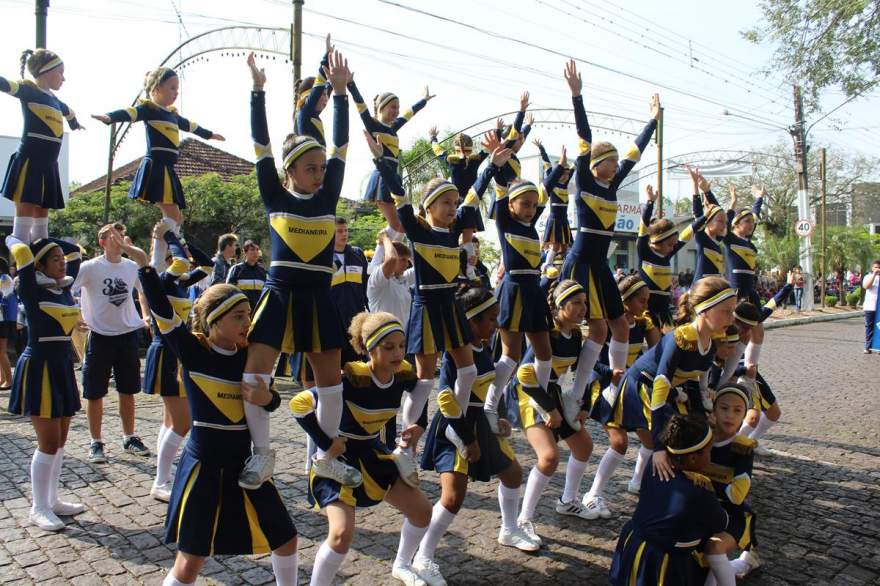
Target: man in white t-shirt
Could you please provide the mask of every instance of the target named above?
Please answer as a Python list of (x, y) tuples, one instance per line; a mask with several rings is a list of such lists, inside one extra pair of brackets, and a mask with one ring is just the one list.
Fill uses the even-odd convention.
[(870, 354), (872, 347), (878, 308), (878, 289), (880, 289), (880, 260), (875, 260), (872, 264), (871, 272), (866, 274), (861, 282), (865, 293), (863, 307), (865, 318), (865, 345), (864, 354)]
[(411, 288), (415, 285), (414, 269), (409, 268), (411, 257), (410, 249), (404, 243), (393, 241), (382, 231), (379, 235), (375, 252), (369, 268), (369, 276), (367, 288), (367, 295), (370, 311), (386, 311), (397, 317), (403, 325), (408, 323), (412, 298)]
[[(125, 226), (120, 223), (107, 224), (98, 231), (98, 242), (105, 253), (82, 264), (72, 289), (81, 291), (81, 306), (83, 319), (90, 329), (82, 372), (83, 390), (91, 439), (89, 458), (90, 462), (101, 463), (107, 461), (102, 436), (103, 398), (107, 393), (112, 370), (118, 395), (123, 434), (123, 450), (146, 457), (150, 452), (135, 433), (135, 395), (141, 391), (140, 376), (139, 343), (140, 330), (149, 326), (149, 311), (138, 277), (138, 266), (132, 261), (122, 257), (121, 250), (109, 237), (113, 230), (124, 236)], [(132, 294), (134, 289), (138, 291), (143, 317), (138, 314)]]

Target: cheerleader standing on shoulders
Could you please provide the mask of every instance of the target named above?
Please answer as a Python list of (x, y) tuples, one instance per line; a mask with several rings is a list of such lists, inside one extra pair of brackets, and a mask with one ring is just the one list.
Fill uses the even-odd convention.
[[(565, 279), (555, 282), (549, 293), (548, 302), (552, 311), (553, 329), (550, 333), (552, 352), (551, 378), (548, 385), (539, 384), (535, 366), (531, 363), (532, 349), (528, 349), (514, 381), (508, 388), (509, 403), (518, 405), (521, 424), (527, 439), (537, 455), (537, 462), (529, 474), (520, 515), (520, 524), (534, 540), (541, 542), (532, 524), (538, 501), (559, 465), (560, 456), (558, 442), (563, 439), (571, 450), (566, 468), (564, 492), (555, 504), (557, 513), (588, 519), (596, 518), (596, 513), (583, 507), (578, 499), (582, 477), (593, 448), (592, 439), (583, 424), (587, 415), (583, 404), (568, 405), (563, 397), (573, 380), (583, 342), (580, 325), (586, 314), (586, 295), (582, 286), (574, 280)], [(569, 390), (567, 396), (577, 396)]]
[[(529, 105), (530, 95), (528, 91), (521, 93), (519, 110), (512, 125), (506, 126), (500, 117), (496, 125), (495, 134), (498, 140), (503, 140), (503, 148), (513, 151), (508, 161), (500, 167), (500, 171), (495, 175), (495, 197), (501, 197), (513, 181), (519, 178), (521, 174), (521, 164), (517, 156), (523, 145), (531, 129), (533, 118), (530, 114), (525, 126), (522, 125), (526, 119), (526, 111)], [(490, 218), (495, 219), (495, 200), (493, 199), (488, 207), (488, 214)]]
[(294, 134), (310, 136), (319, 142), (322, 146), (326, 146), (323, 124), (320, 117), (328, 102), (332, 87), (327, 83), (326, 76), (329, 70), (329, 58), (334, 50), (329, 33), (325, 40), (325, 51), (316, 76), (296, 81), (295, 90), (296, 99), (294, 121)]
[(65, 524), (58, 516), (76, 515), (85, 511), (84, 505), (61, 501), (58, 497), (58, 487), (71, 417), (80, 409), (80, 400), (72, 362), (73, 350), (70, 341), (71, 332), (80, 322), (80, 311), (70, 291), (81, 262), (79, 246), (48, 238), (41, 238), (28, 245), (10, 235), (5, 241), (17, 266), (20, 298), (26, 311), (28, 342), (16, 365), (8, 409), (13, 415), (30, 416), (37, 438), (37, 447), (31, 463), (32, 506), (29, 515), (29, 521), (45, 531), (59, 531)]
[[(328, 78), (334, 93), (334, 135), (329, 160), (323, 146), (314, 137), (289, 134), (283, 145), (284, 185), (279, 179), (271, 149), (265, 110), (265, 71), (256, 67), (253, 53), (247, 58), (254, 84), (251, 99), (251, 128), (257, 157), (256, 170), (259, 189), (269, 220), (272, 251), (269, 276), (255, 310), (249, 334), (248, 358), (243, 377), (244, 383), (268, 388), (278, 353), (305, 352), (314, 373), (318, 396), (317, 419), (326, 436), (336, 438), (342, 414), (341, 350), (343, 330), (338, 312), (330, 298), (331, 279), (334, 272), (335, 212), (343, 181), (348, 138), (348, 116), (346, 83), (351, 77), (347, 61), (336, 51), (329, 58)], [(270, 447), (269, 419), (266, 411), (245, 403), (245, 413), (255, 450), (239, 481), (241, 487), (255, 489), (271, 477), (274, 466), (274, 452)], [(348, 487), (361, 484), (360, 473), (337, 460), (328, 457), (320, 448), (313, 458), (313, 467), (319, 476), (332, 478)]]
[[(416, 421), (427, 403), (429, 389), (420, 389), (421, 396), (413, 396), (417, 381), (413, 367), (403, 359), (406, 345), (402, 323), (388, 312), (362, 313), (353, 318), (349, 331), (354, 349), (358, 354), (370, 356), (368, 362), (348, 362), (343, 369), (343, 395), (345, 404), (339, 437), (331, 438), (323, 433), (315, 415), (316, 394), (310, 390), (299, 392), (289, 404), (298, 422), (315, 442), (332, 457), (340, 456), (351, 466), (362, 470), (365, 482), (361, 487), (350, 489), (333, 480), (312, 476), (309, 483), (309, 503), (326, 510), (328, 521), (328, 537), (317, 552), (311, 580), (312, 586), (323, 586), (331, 584), (351, 545), (354, 533), (356, 507), (370, 507), (386, 501), (405, 515), (397, 557), (394, 562), (392, 576), (409, 585), (425, 584), (410, 563), (430, 521), (431, 505), (419, 488), (417, 467), (411, 459), (401, 464), (380, 439), (380, 432), (402, 407), (407, 421)], [(415, 445), (424, 428), (414, 424), (403, 432), (402, 446)]]
[[(694, 234), (697, 257), (693, 279), (694, 284), (705, 276), (718, 275), (726, 275), (725, 262), (721, 244), (729, 229), (729, 222), (722, 208), (712, 201), (718, 202), (711, 193), (710, 184), (702, 175), (699, 170), (688, 167), (688, 171), (692, 179), (694, 193), (692, 201), (695, 227)], [(706, 194), (708, 205), (704, 206), (700, 192)]]
[[(179, 376), (177, 359), (161, 335), (157, 323), (153, 319), (152, 328), (152, 341), (147, 351), (144, 370), (144, 393), (161, 396), (163, 404), (163, 422), (160, 427), (157, 442), (157, 470), (150, 493), (157, 500), (168, 502), (171, 490), (171, 468), (178, 449), (190, 428), (190, 413), (185, 390)], [(180, 320), (186, 324), (193, 305), (189, 298), (187, 289), (211, 273), (211, 258), (192, 244), (188, 248), (194, 260), (189, 259), (186, 251), (174, 233), (168, 230), (166, 222), (158, 222), (153, 230), (153, 257), (150, 264), (159, 274), (159, 279), (167, 298)], [(191, 265), (197, 267), (191, 270)]]
[(107, 114), (100, 114), (91, 116), (106, 124), (141, 121), (145, 123), (147, 153), (142, 160), (129, 191), (129, 197), (152, 203), (160, 208), (164, 219), (179, 236), (182, 223), (182, 209), (187, 208), (182, 187), (174, 166), (179, 158), (180, 130), (193, 133), (202, 138), (224, 141), (225, 137), (212, 132), (181, 116), (173, 105), (179, 94), (179, 79), (175, 70), (165, 67), (161, 67), (147, 73), (143, 88), (148, 98), (139, 100), (136, 106), (114, 111)]
[(478, 374), (473, 390), (464, 402), (460, 401), (453, 390), (457, 385), (458, 372), (449, 353), (444, 354), (441, 369), (437, 410), (428, 431), (422, 461), (422, 468), (435, 471), (440, 474), (441, 498), (434, 506), (429, 528), (421, 542), (414, 564), (420, 575), (430, 586), (438, 586), (447, 584), (434, 560), (436, 547), (460, 510), (466, 495), (469, 480), (488, 482), (493, 475), (499, 477), (498, 496), (502, 524), (498, 538), (499, 544), (527, 551), (538, 551), (541, 542), (531, 537), (517, 521), (522, 471), (508, 440), (492, 433), (483, 410), (483, 402), (494, 375), (492, 351), (488, 342), (493, 337), (499, 312), (498, 303), (490, 291), (480, 288), (464, 288), (457, 297), (467, 317), (469, 332), (476, 343), (469, 345)]
[[(399, 98), (391, 92), (385, 92), (375, 96), (373, 102), (373, 114), (371, 115), (365, 102), (352, 78), (347, 84), (365, 128), (382, 148), (381, 158), (394, 167), (394, 171), (398, 173), (400, 146), (397, 132), (436, 95), (430, 94), (429, 88), (425, 85), (423, 98), (417, 102), (401, 116)], [(403, 227), (396, 213), (391, 189), (377, 169), (370, 176), (363, 199), (376, 202), (388, 226), (389, 235), (395, 240), (402, 240)]]
[(556, 256), (565, 252), (572, 242), (571, 229), (568, 218), (568, 210), (569, 194), (568, 187), (572, 174), (573, 167), (568, 165), (567, 150), (563, 146), (559, 162), (555, 165), (551, 165), (549, 157), (540, 140), (536, 139), (533, 142), (537, 147), (544, 162), (544, 171), (543, 188), (549, 198), (550, 212), (544, 230), (542, 242), (551, 245), (541, 270), (552, 267)]
[[(660, 435), (669, 472), (668, 476), (646, 475), (642, 482), (641, 496), (632, 518), (623, 526), (615, 551), (609, 575), (612, 584), (621, 586), (669, 584), (684, 586), (702, 586), (706, 578), (705, 570), (701, 568), (694, 555), (701, 546), (704, 559), (721, 586), (735, 586), (735, 572), (725, 556), (737, 546), (733, 538), (725, 531), (728, 525), (728, 515), (719, 503), (709, 479), (701, 473), (709, 464), (713, 434), (704, 417), (675, 414), (665, 424)], [(648, 459), (653, 460), (660, 451)]]
[(297, 532), (274, 484), (267, 483), (254, 490), (243, 490), (236, 481), (251, 451), (251, 440), (245, 420), (244, 403), (250, 403), (270, 412), (280, 406), (280, 395), (264, 386), (241, 384), (247, 353), (247, 334), (250, 323), (250, 307), (245, 295), (233, 285), (219, 284), (209, 287), (195, 303), (194, 334), (183, 323), (166, 295), (156, 270), (148, 264), (146, 252), (126, 244), (115, 230), (110, 236), (140, 267), (140, 279), (161, 336), (182, 365), (182, 377), (192, 417), (192, 431), (180, 459), (166, 518), (165, 543), (177, 543), (178, 552), (173, 566), (163, 582), (163, 586), (179, 586), (195, 583), (206, 557), (216, 555), (246, 555), (272, 552), (272, 565), (278, 585), (293, 586), (297, 583)]
[(582, 285), (587, 293), (588, 305), (589, 337), (581, 351), (580, 366), (574, 388), (579, 392), (585, 388), (589, 376), (605, 342), (609, 327), (613, 336), (609, 344), (609, 365), (612, 370), (624, 370), (628, 351), (628, 327), (619, 293), (607, 261), (607, 255), (614, 229), (617, 211), (617, 191), (621, 183), (639, 160), (655, 129), (660, 112), (659, 96), (655, 94), (651, 101), (651, 118), (621, 161), (615, 147), (606, 141), (592, 144), (592, 137), (581, 92), (583, 82), (573, 59), (566, 64), (565, 79), (571, 91), (577, 129), (580, 140), (580, 152), (576, 160), (578, 193), (577, 204), (579, 231), (563, 265), (562, 278), (574, 279)]
[(652, 186), (648, 185), (646, 189), (648, 202), (644, 206), (637, 239), (638, 271), (639, 276), (649, 287), (650, 293), (648, 312), (657, 328), (671, 327), (673, 323), (671, 311), (672, 291), (672, 273), (671, 260), (692, 238), (697, 225), (686, 228), (680, 233), (669, 219), (663, 218), (652, 219), (655, 201), (660, 197), (659, 191), (655, 193)]
[(12, 235), (25, 244), (41, 238), (48, 238), (48, 210), (65, 208), (57, 161), (63, 141), (63, 126), (65, 118), (72, 131), (83, 128), (77, 120), (74, 112), (52, 92), (59, 90), (64, 82), (64, 64), (57, 54), (46, 49), (24, 50), (21, 56), (21, 76), (28, 70), (34, 80), (11, 81), (0, 76), (0, 91), (20, 99), (24, 123), (20, 145), (9, 161), (2, 188), (3, 196), (15, 203), (15, 212)]

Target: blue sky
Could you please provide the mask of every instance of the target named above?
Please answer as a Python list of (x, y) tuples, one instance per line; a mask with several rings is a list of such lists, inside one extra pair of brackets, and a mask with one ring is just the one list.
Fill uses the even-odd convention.
[[(442, 21), (379, 0), (307, 0), (304, 13), (303, 72), (312, 75), (323, 51), (323, 34), (332, 31), (338, 48), (348, 56), (364, 96), (393, 90), (405, 104), (418, 100), (426, 83), (438, 97), (400, 133), (404, 146), (433, 126), (453, 130), (516, 108), (521, 90), (530, 89), (534, 108), (570, 108), (569, 94), (561, 75), (566, 54), (578, 58), (584, 78), (587, 109), (639, 120), (647, 118), (649, 96), (657, 90), (666, 109), (665, 156), (709, 149), (754, 150), (781, 142), (788, 153), (791, 140), (781, 128), (793, 122), (790, 80), (756, 74), (768, 61), (772, 48), (748, 44), (739, 33), (762, 18), (756, 3), (684, 0), (664, 3), (635, 0), (612, 5), (593, 0), (397, 1), (471, 26)], [(108, 129), (87, 115), (127, 106), (140, 88), (144, 73), (158, 64), (183, 39), (215, 28), (239, 23), (289, 27), (291, 8), (287, 0), (232, 2), (224, 0), (52, 0), (49, 21), (49, 47), (63, 55), (68, 81), (58, 94), (77, 112), (87, 129), (72, 136), (70, 178), (85, 183), (105, 171)], [(214, 144), (251, 160), (248, 110), (249, 75), (243, 58), (212, 55), (183, 71), (180, 110), (186, 116), (227, 137), (227, 142)], [(876, 118), (877, 93), (849, 105), (815, 127), (811, 141), (831, 148), (880, 155)], [(6, 26), (0, 42), (0, 75), (17, 79), (19, 51), (33, 44), (33, 0), (0, 0)], [(277, 152), (289, 127), (292, 79), (288, 64), (266, 59), (270, 130)], [(344, 196), (357, 197), (371, 163), (352, 107), (352, 129)], [(566, 143), (572, 151), (576, 144), (573, 127), (561, 125), (555, 115), (539, 115), (535, 133), (553, 153)], [(0, 100), (0, 134), (17, 135), (22, 127), (18, 104), (12, 99)], [(143, 154), (143, 131), (138, 127), (124, 142), (117, 160), (122, 164)], [(841, 93), (832, 91), (822, 97), (828, 109), (843, 101)], [(598, 130), (594, 136), (625, 144), (626, 136)], [(645, 162), (657, 160), (652, 146), (644, 156)], [(534, 154), (534, 147), (527, 145), (522, 155)], [(174, 6), (181, 11), (181, 27)]]

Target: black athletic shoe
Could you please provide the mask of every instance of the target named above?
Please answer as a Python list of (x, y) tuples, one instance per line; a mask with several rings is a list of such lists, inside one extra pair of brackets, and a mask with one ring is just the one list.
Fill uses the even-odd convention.
[(93, 441), (90, 445), (88, 458), (90, 462), (95, 463), (106, 463), (108, 460), (104, 452), (104, 443), (95, 441)]
[(123, 441), (123, 448), (125, 451), (135, 455), (144, 456), (150, 456), (150, 450), (146, 447), (138, 436), (132, 436)]

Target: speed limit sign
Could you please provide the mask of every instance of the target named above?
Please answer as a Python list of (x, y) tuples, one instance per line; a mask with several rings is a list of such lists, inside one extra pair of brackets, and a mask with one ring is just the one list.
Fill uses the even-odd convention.
[(808, 219), (801, 219), (796, 222), (795, 227), (796, 234), (800, 237), (808, 237), (812, 235), (814, 229), (814, 225), (812, 221)]

